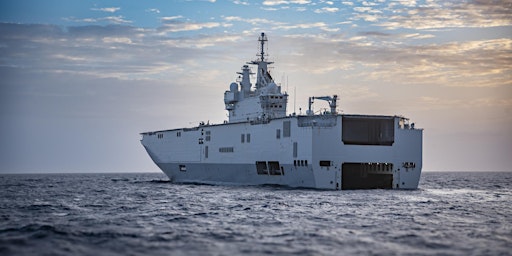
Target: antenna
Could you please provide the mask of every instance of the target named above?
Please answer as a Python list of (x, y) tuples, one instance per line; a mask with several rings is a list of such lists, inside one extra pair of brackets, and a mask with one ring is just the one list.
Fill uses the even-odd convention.
[(259, 56), (260, 56), (262, 62), (265, 61), (265, 42), (269, 41), (268, 40), (265, 34), (265, 33), (262, 32), (261, 35), (258, 40), (260, 43), (260, 52), (256, 55)]
[(294, 115), (296, 112), (296, 86), (294, 86)]

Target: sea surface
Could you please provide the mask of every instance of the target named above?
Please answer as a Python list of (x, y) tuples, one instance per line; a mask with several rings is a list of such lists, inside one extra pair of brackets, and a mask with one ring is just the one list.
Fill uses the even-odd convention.
[(411, 191), (383, 190), (326, 191), (266, 186), (219, 186), (174, 184), (162, 173), (118, 174), (22, 174), (0, 175), (0, 255), (242, 255), (512, 255), (512, 173), (423, 172), (419, 189)]

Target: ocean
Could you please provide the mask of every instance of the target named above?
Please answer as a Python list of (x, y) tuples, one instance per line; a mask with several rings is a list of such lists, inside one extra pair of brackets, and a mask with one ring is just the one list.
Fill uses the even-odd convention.
[(512, 172), (496, 173), (478, 172), (423, 172), (419, 189), (410, 191), (394, 190), (372, 190), (328, 191), (268, 186), (219, 186), (172, 184), (163, 173), (69, 174), (0, 174), (0, 255), (278, 255), (512, 255)]

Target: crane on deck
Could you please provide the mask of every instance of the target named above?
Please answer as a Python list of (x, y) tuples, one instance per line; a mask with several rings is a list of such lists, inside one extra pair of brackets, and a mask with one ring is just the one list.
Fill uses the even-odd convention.
[(308, 110), (306, 114), (308, 115), (312, 115), (314, 114), (311, 108), (312, 108), (312, 105), (315, 99), (322, 100), (324, 100), (328, 102), (330, 107), (330, 114), (336, 115), (334, 114), (338, 113), (336, 112), (337, 100), (337, 95), (333, 95), (332, 97), (330, 96), (317, 96), (309, 97), (309, 101)]

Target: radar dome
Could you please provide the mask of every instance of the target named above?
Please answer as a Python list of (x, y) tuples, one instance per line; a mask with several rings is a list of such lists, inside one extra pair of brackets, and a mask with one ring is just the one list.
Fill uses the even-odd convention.
[(233, 92), (237, 92), (238, 90), (238, 84), (233, 82), (233, 83), (230, 84), (230, 91)]

